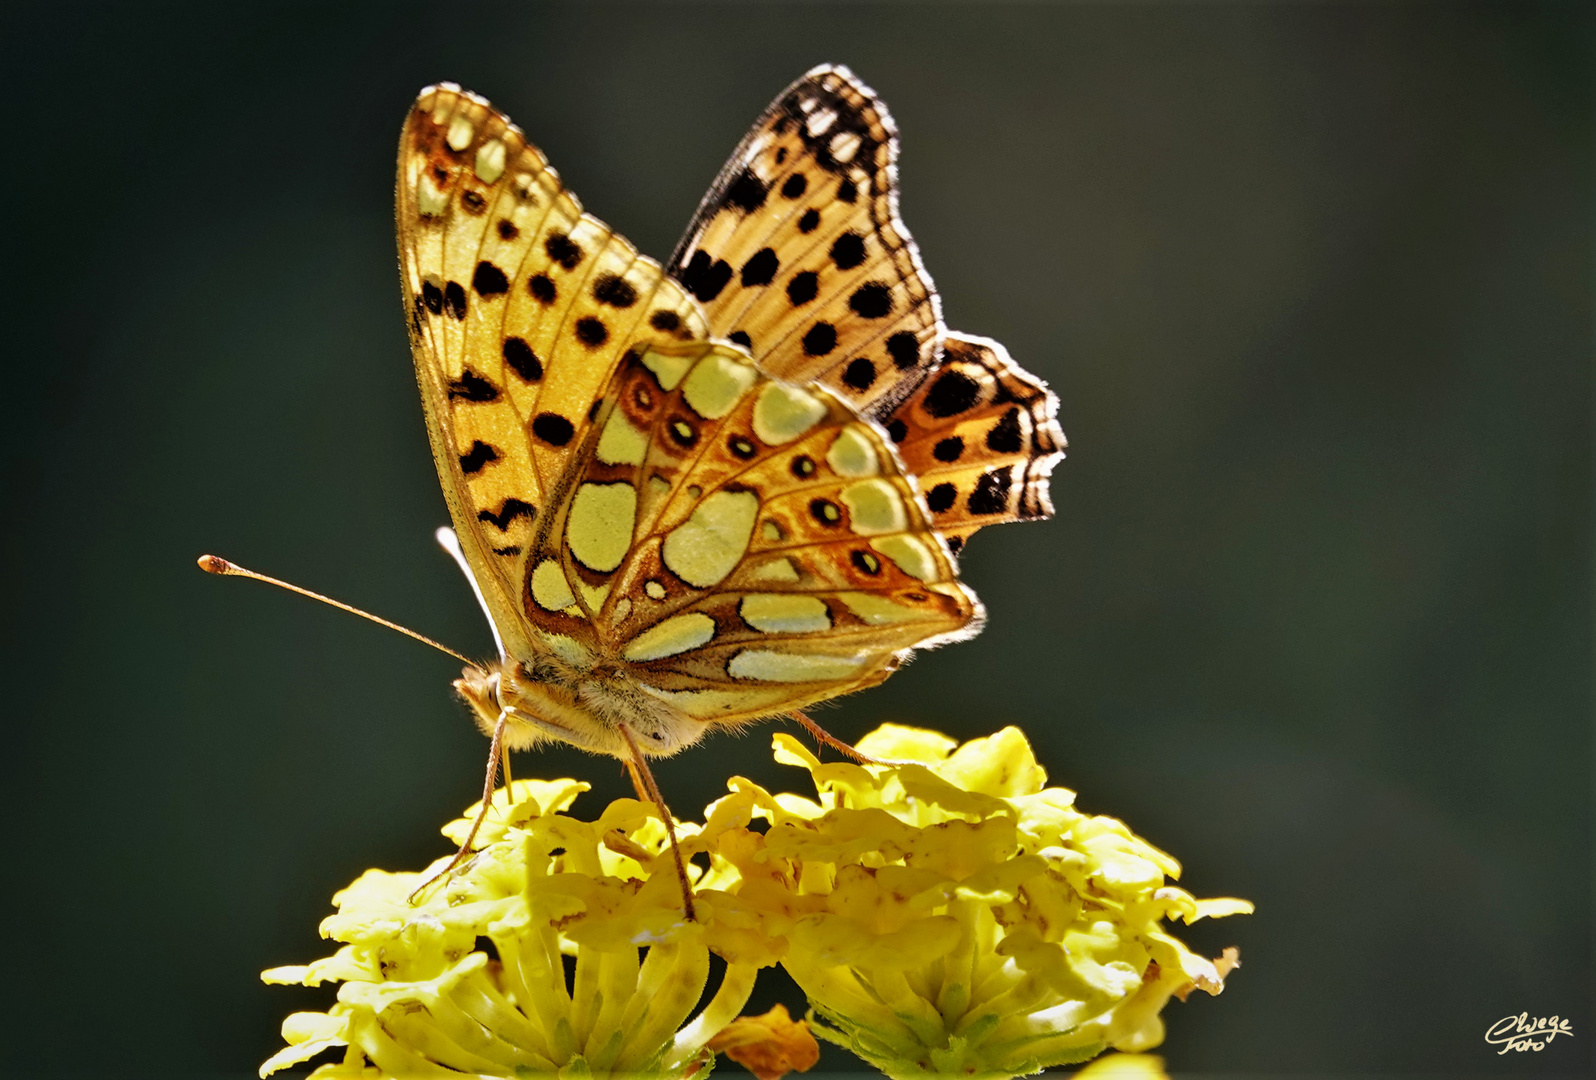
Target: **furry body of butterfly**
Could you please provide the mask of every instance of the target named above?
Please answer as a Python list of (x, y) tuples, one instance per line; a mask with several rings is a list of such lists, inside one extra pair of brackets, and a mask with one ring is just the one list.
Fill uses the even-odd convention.
[(844, 68), (820, 67), (791, 85), (753, 126), (708, 193), (667, 269), (586, 213), (523, 134), (485, 101), (448, 84), (422, 91), (400, 138), (397, 216), (404, 297), (429, 435), (465, 568), (499, 641), (500, 658), (455, 682), (483, 729), (513, 749), (551, 738), (628, 760), (677, 752), (711, 729), (784, 714), (880, 682), (914, 651), (976, 634), (984, 613), (958, 576), (955, 550), (984, 524), (1050, 515), (1047, 480), (1065, 445), (1046, 386), (1013, 364), (997, 342), (945, 330), (936, 293), (896, 209), (896, 132), (883, 105)]

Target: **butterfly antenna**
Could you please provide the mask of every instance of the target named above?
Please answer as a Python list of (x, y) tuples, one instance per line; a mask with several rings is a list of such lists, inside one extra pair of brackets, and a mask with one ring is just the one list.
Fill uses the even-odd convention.
[(211, 574), (249, 578), (279, 587), (311, 599), (319, 601), (393, 630), (432, 647), (453, 657), (472, 668), (480, 668), (479, 664), (460, 653), (424, 635), (378, 616), (318, 593), (242, 567), (218, 556), (207, 554), (197, 560), (199, 568)]

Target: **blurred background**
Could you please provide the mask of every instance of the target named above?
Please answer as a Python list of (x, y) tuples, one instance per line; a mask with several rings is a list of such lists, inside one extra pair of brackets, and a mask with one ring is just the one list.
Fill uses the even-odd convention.
[[(10, 92), (3, 474), (6, 888), (1, 1070), (13, 1076), (246, 1076), (277, 1047), (284, 1014), (331, 1003), (331, 991), (263, 987), (258, 970), (324, 954), (316, 929), (334, 891), (367, 867), (415, 868), (448, 850), (436, 828), (475, 799), (486, 745), (447, 689), (459, 666), (399, 636), (271, 589), (201, 575), (193, 558), (209, 550), (389, 616), (473, 654), (492, 643), (465, 584), (430, 536), (447, 519), (423, 430), (398, 299), (391, 204), (398, 125), (420, 86), (449, 78), (490, 97), (543, 148), (590, 210), (663, 258), (726, 155), (771, 96), (819, 61), (850, 64), (892, 107), (902, 134), (903, 209), (955, 328), (994, 336), (1057, 390), (1071, 454), (1055, 473), (1056, 520), (983, 531), (965, 551), (965, 576), (991, 610), (987, 630), (820, 714), (846, 739), (890, 719), (970, 737), (1020, 724), (1054, 780), (1183, 859), (1192, 892), (1253, 898), (1258, 914), (1180, 931), (1208, 954), (1239, 944), (1244, 962), (1223, 997), (1170, 1005), (1166, 1060), (1181, 1074), (1583, 1074), (1591, 1055), (1591, 12), (1581, 4), (471, 5), (11, 5), (2, 49)], [(792, 786), (802, 778), (771, 764), (767, 725), (660, 765), (666, 796), (691, 817), (735, 774)], [(518, 759), (517, 775), (586, 776), (588, 811), (631, 791), (615, 763), (557, 749)], [(1493, 1021), (1519, 1011), (1572, 1018), (1575, 1038), (1502, 1058), (1482, 1038)], [(773, 976), (754, 1004), (802, 998)], [(820, 1072), (858, 1068), (829, 1051)]]

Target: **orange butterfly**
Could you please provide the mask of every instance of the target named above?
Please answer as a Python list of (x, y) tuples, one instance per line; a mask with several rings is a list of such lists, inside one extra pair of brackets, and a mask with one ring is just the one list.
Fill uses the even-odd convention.
[(979, 631), (984, 611), (958, 577), (955, 552), (985, 524), (1051, 515), (1047, 478), (1065, 446), (1053, 395), (991, 340), (945, 330), (936, 291), (897, 212), (895, 126), (881, 102), (845, 68), (820, 66), (793, 84), (759, 118), (723, 168), (665, 268), (584, 211), (537, 149), (488, 102), (448, 84), (424, 89), (407, 118), (398, 154), (397, 221), (404, 298), (430, 441), (455, 528), (440, 535), (466, 571), (493, 626), (500, 658), (468, 669), (456, 684), (493, 740), (486, 791), (491, 795), (501, 752), (555, 739), (627, 761), (636, 783), (670, 821), (644, 760), (693, 744), (713, 727), (789, 715), (849, 754), (802, 713), (804, 706), (879, 683), (915, 650), (969, 637)]

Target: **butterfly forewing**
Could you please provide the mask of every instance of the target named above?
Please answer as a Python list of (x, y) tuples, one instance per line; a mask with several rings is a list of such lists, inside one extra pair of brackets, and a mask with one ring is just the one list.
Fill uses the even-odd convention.
[(695, 302), (653, 262), (588, 214), (516, 127), (481, 99), (445, 85), (424, 90), (408, 117), (400, 144), (397, 210), (402, 277), (420, 385), (434, 454), (458, 534), (503, 632), (524, 644), (524, 555), (541, 529), (540, 516), (559, 491), (591, 412), (617, 363), (635, 340), (702, 338), (707, 328)]
[(937, 297), (897, 211), (896, 171), (897, 135), (889, 114), (873, 93), (844, 69), (822, 66), (793, 84), (767, 109), (733, 153), (700, 206), (669, 267), (704, 306), (714, 333), (746, 345), (764, 370), (795, 383), (818, 381), (858, 410), (893, 402), (899, 388), (912, 387), (939, 355), (942, 330)]
[(1016, 366), (998, 343), (943, 329), (935, 289), (896, 210), (896, 129), (884, 105), (844, 68), (819, 67), (789, 87), (760, 118), (726, 164), (669, 266), (703, 303), (712, 333), (744, 343), (762, 369), (785, 378), (815, 379), (886, 426), (933, 513), (932, 521), (955, 548), (982, 525), (1051, 515), (1047, 481), (1066, 444), (1054, 418), (1056, 400), (1041, 381)]

